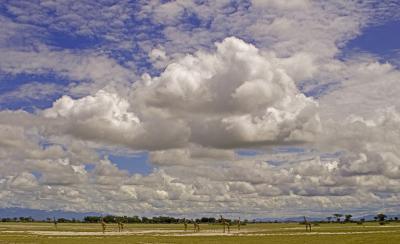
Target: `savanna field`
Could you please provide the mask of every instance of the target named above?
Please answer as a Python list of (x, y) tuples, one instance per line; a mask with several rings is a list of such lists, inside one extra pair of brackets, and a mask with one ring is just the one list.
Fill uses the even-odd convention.
[(0, 223), (0, 244), (29, 243), (41, 244), (54, 243), (66, 244), (75, 243), (103, 244), (108, 243), (293, 243), (297, 244), (306, 243), (400, 243), (400, 223), (392, 223), (380, 226), (376, 221), (359, 225), (355, 223), (338, 224), (334, 223), (323, 223), (312, 226), (312, 232), (306, 232), (305, 226), (297, 223), (271, 223), (249, 224), (241, 226), (240, 232), (235, 225), (230, 227), (230, 233), (223, 233), (223, 226), (216, 224), (200, 224), (200, 232), (193, 232), (193, 225), (188, 225), (188, 229), (185, 233), (183, 224), (125, 224), (123, 232), (118, 232), (118, 224), (108, 224), (104, 235), (100, 224), (72, 223), (65, 224), (59, 223), (56, 231), (53, 223)]

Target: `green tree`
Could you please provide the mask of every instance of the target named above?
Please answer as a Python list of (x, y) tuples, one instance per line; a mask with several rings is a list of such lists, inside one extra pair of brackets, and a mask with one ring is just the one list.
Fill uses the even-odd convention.
[(84, 222), (89, 223), (97, 223), (101, 221), (101, 217), (97, 216), (85, 216), (84, 218)]
[(345, 217), (345, 222), (350, 222), (352, 217), (352, 215), (350, 214), (346, 214)]
[(376, 219), (381, 222), (384, 222), (387, 217), (385, 214), (381, 213), (380, 213), (376, 215)]
[(340, 218), (344, 215), (343, 214), (339, 214), (337, 213), (332, 215), (336, 218), (336, 222), (340, 222)]

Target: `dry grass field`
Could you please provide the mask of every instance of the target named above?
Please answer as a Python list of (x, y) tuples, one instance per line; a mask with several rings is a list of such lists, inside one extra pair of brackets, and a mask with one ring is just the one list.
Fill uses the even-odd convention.
[(354, 223), (340, 224), (321, 224), (313, 227), (312, 232), (305, 232), (305, 226), (294, 223), (282, 224), (283, 223), (253, 224), (242, 226), (239, 232), (236, 226), (231, 226), (230, 233), (223, 233), (222, 225), (210, 224), (200, 224), (200, 232), (193, 232), (193, 225), (188, 225), (188, 231), (184, 231), (183, 225), (177, 224), (126, 224), (123, 232), (118, 232), (117, 224), (108, 224), (104, 234), (100, 224), (85, 224), (81, 223), (71, 224), (58, 224), (57, 231), (52, 223), (0, 223), (0, 244), (29, 243), (38, 243), (42, 244), (53, 243), (67, 244), (78, 243), (98, 244), (115, 243), (292, 243), (296, 244), (305, 243), (332, 243), (336, 244), (343, 243), (400, 243), (400, 224), (394, 223), (381, 226), (376, 223), (366, 223), (360, 226)]

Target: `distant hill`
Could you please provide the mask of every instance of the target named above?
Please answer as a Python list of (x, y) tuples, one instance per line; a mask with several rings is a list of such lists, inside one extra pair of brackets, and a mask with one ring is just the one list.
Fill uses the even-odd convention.
[[(375, 219), (373, 218), (377, 215), (365, 215), (365, 216), (354, 218), (355, 219), (359, 219), (363, 218), (368, 221), (373, 220)], [(387, 218), (387, 220), (391, 218), (400, 217), (400, 214), (386, 214), (387, 216), (386, 220)]]
[[(303, 216), (298, 216), (298, 217), (278, 218), (273, 218), (269, 217), (263, 218), (256, 218), (255, 221), (258, 222), (273, 222), (276, 220), (279, 222), (303, 222), (304, 220)], [(353, 215), (352, 220), (359, 220), (363, 218), (364, 219), (367, 221), (372, 221), (376, 215), (366, 215), (362, 216), (354, 216)], [(307, 217), (307, 221), (312, 221), (310, 222), (317, 221), (325, 221), (327, 220), (326, 217)], [(400, 217), (400, 213), (399, 215), (391, 214), (387, 214), (387, 219), (393, 218), (396, 217)], [(344, 216), (340, 219), (343, 221), (344, 220)], [(335, 218), (332, 218), (332, 221), (335, 221)]]
[[(279, 222), (302, 222), (304, 221), (304, 217), (303, 216), (300, 216), (296, 217), (278, 218), (265, 217), (267, 218), (256, 218), (255, 221), (258, 222), (273, 222), (276, 220)], [(321, 217), (307, 217), (307, 221), (321, 221), (325, 219)]]
[(90, 212), (83, 212), (83, 213), (68, 211), (57, 210), (51, 211), (33, 209), (19, 208), (0, 208), (0, 219), (2, 218), (25, 217), (29, 217), (29, 216), (36, 220), (46, 220), (46, 218), (63, 218), (70, 219), (74, 218), (78, 220), (82, 220), (85, 216), (100, 216), (101, 214), (102, 213)]

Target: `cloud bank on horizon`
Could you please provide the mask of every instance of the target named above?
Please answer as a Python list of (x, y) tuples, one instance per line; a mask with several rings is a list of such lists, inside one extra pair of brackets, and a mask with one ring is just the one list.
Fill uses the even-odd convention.
[[(38, 1), (5, 1), (0, 4), (0, 49), (3, 54), (0, 61), (0, 207), (17, 207), (146, 215), (166, 214), (188, 216), (225, 214), (250, 217), (263, 216), (316, 215), (343, 210), (357, 214), (374, 211), (395, 212), (400, 210), (400, 112), (399, 91), (400, 71), (395, 61), (400, 47), (391, 51), (393, 55), (382, 57), (367, 50), (349, 49), (347, 43), (363, 35), (366, 29), (400, 21), (400, 5), (390, 1), (371, 2), (294, 0), (202, 1), (71, 1)], [(113, 156), (133, 157), (145, 153), (152, 168), (148, 174), (125, 169)]]

